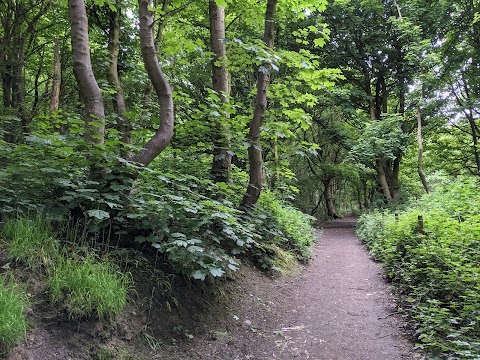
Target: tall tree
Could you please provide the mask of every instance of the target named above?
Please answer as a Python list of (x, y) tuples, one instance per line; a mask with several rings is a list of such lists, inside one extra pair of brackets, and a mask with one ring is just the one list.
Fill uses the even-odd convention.
[(61, 76), (61, 60), (59, 44), (59, 39), (55, 37), (54, 44), (54, 53), (53, 76), (53, 80), (50, 101), (49, 113), (51, 114), (59, 109), (60, 98)]
[(87, 130), (86, 137), (94, 143), (103, 144), (104, 140), (105, 120), (105, 111), (103, 98), (99, 87), (94, 75), (90, 55), (90, 47), (88, 31), (88, 20), (84, 0), (69, 0), (69, 8), (71, 27), (72, 56), (74, 73), (78, 84), (81, 97), (85, 107), (85, 119)]
[[(219, 6), (216, 0), (209, 0), (209, 7), (210, 31), (210, 44), (213, 55), (212, 60), (212, 79), (213, 89), (217, 94), (220, 99), (221, 104), (227, 103), (230, 92), (229, 85), (229, 77), (226, 65), (225, 30), (225, 10), (223, 6)], [(219, 115), (214, 121), (214, 127), (213, 140), (214, 144), (212, 170), (211, 170), (214, 181), (227, 183), (231, 181), (229, 175), (232, 156), (228, 153), (228, 143), (227, 126), (224, 120), (229, 117), (229, 113), (223, 108)]]
[[(139, 13), (140, 45), (146, 71), (156, 93), (160, 107), (160, 124), (156, 132), (146, 143), (138, 154), (134, 155), (129, 159), (145, 166), (149, 165), (169, 144), (173, 134), (174, 110), (173, 105), (172, 90), (162, 70), (157, 57), (154, 41), (154, 21), (150, 2), (146, 0), (139, 0)], [(94, 125), (89, 132), (90, 137), (93, 142), (102, 143), (105, 124), (105, 108), (101, 92), (93, 72), (90, 54), (88, 31), (88, 23), (84, 0), (70, 0), (69, 4), (72, 32), (72, 54), (75, 74), (79, 87), (81, 96), (85, 106), (87, 125)], [(112, 58), (111, 79), (121, 89), (118, 77), (118, 68), (114, 69), (117, 60)], [(111, 54), (116, 57), (117, 47), (115, 37), (112, 33)], [(117, 28), (114, 22), (113, 29)]]
[(146, 0), (139, 0), (140, 42), (142, 55), (147, 73), (157, 95), (160, 108), (160, 125), (154, 136), (146, 143), (140, 153), (133, 156), (131, 160), (142, 164), (146, 166), (150, 164), (169, 144), (173, 135), (174, 117), (174, 109), (173, 104), (172, 89), (168, 81), (163, 72), (158, 60), (153, 29), (154, 31), (154, 19), (150, 1)]
[[(116, 10), (108, 8), (107, 12), (109, 25), (108, 28), (108, 48), (110, 61), (107, 73), (107, 79), (115, 91), (113, 99), (114, 107), (120, 127), (119, 128), (123, 144), (127, 146), (132, 144), (131, 128), (128, 117), (125, 115), (127, 110), (123, 86), (120, 78), (119, 71), (120, 36), (120, 24), (121, 8), (117, 6)], [(129, 150), (122, 149), (122, 156), (129, 157), (133, 155)]]
[[(248, 208), (256, 204), (260, 195), (263, 183), (263, 165), (262, 152), (260, 144), (261, 128), (267, 106), (268, 92), (268, 87), (270, 80), (271, 65), (267, 63), (263, 63), (258, 69), (257, 92), (256, 97), (254, 114), (250, 125), (250, 129), (248, 137), (249, 145), (248, 151), (249, 167), (249, 182), (247, 191), (242, 201), (242, 205)], [(277, 0), (268, 0), (265, 18), (264, 42), (268, 49), (273, 49), (275, 36), (274, 29), (275, 20), (274, 20), (277, 2)]]

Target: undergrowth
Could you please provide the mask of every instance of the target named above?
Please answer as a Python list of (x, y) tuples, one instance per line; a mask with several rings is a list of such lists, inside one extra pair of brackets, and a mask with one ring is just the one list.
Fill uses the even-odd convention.
[[(407, 311), (417, 332), (419, 342), (417, 347), (433, 354), (436, 358), (461, 359), (480, 359), (480, 220), (478, 180), (470, 180), (463, 183), (452, 184), (424, 197), (403, 211), (398, 213), (398, 219), (389, 211), (363, 215), (359, 220), (357, 234), (369, 247), (371, 252), (387, 269), (388, 275), (399, 288), (405, 310)], [(418, 215), (424, 216), (424, 228), (419, 227)]]
[(58, 243), (51, 225), (42, 215), (38, 214), (30, 217), (21, 216), (9, 219), (5, 223), (0, 233), (1, 237), (7, 240), (7, 251), (10, 258), (21, 262), (31, 268), (38, 269), (46, 266), (48, 267), (58, 254)]
[(51, 302), (65, 309), (70, 318), (96, 317), (112, 319), (122, 311), (126, 304), (127, 292), (129, 284), (128, 276), (119, 272), (113, 262), (97, 257), (91, 248), (80, 247), (81, 239), (70, 239), (71, 235), (78, 233), (77, 229), (71, 226), (62, 228), (71, 242), (61, 244), (50, 220), (40, 214), (29, 216), (19, 216), (7, 219), (0, 235), (6, 240), (8, 258), (17, 260), (42, 276), (47, 284)]
[(316, 218), (307, 215), (278, 199), (275, 193), (271, 192), (264, 192), (261, 196), (257, 205), (250, 215), (250, 220), (255, 226), (261, 239), (252, 250), (253, 258), (265, 269), (287, 267), (295, 260), (306, 261), (310, 258), (312, 246), (315, 238), (315, 234), (311, 225)]
[(101, 319), (113, 319), (126, 307), (126, 300), (129, 283), (128, 279), (125, 275), (118, 272), (114, 265), (105, 260), (100, 262), (94, 258), (90, 256), (91, 257), (75, 259), (61, 257), (52, 270), (47, 279), (51, 301), (55, 304), (59, 304), (66, 309), (69, 317), (76, 319), (95, 316)]
[[(263, 191), (259, 203), (247, 215), (239, 207), (248, 179), (247, 173), (238, 169), (232, 172), (232, 184), (216, 183), (209, 179), (210, 158), (207, 156), (181, 161), (166, 151), (152, 168), (139, 169), (138, 165), (122, 158), (110, 148), (100, 145), (93, 145), (78, 137), (38, 136), (29, 136), (25, 144), (0, 146), (0, 155), (5, 157), (6, 170), (0, 174), (0, 217), (37, 212), (82, 222), (83, 229), (91, 235), (102, 234), (113, 243), (147, 252), (155, 252), (173, 271), (194, 279), (204, 280), (209, 277), (221, 277), (231, 271), (237, 271), (243, 258), (252, 258), (264, 269), (281, 268), (292, 261), (308, 259), (313, 236), (309, 218), (282, 200), (282, 194)], [(34, 252), (29, 255), (20, 247), (16, 253), (15, 245), (11, 244), (11, 256), (19, 258), (23, 256), (30, 266), (48, 263), (57, 245), (53, 242), (47, 246), (41, 242), (55, 239), (49, 235), (44, 239), (34, 234), (32, 240), (38, 242), (37, 247), (45, 249), (45, 253)], [(24, 228), (36, 228), (34, 223), (25, 223)]]
[(0, 276), (0, 356), (6, 354), (10, 348), (20, 340), (24, 338), (26, 333), (26, 323), (25, 310), (27, 302), (26, 296), (22, 293), (14, 282), (5, 278), (5, 276)]

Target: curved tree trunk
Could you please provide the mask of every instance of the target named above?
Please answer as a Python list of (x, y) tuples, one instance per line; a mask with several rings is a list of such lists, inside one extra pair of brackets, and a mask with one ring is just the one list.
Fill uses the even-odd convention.
[(80, 95), (85, 106), (87, 130), (86, 137), (93, 142), (99, 144), (103, 144), (104, 140), (105, 121), (104, 104), (101, 92), (93, 72), (90, 56), (90, 52), (88, 32), (88, 23), (84, 0), (69, 0), (69, 8), (71, 24), (73, 70), (79, 87)]
[[(260, 145), (261, 128), (267, 105), (268, 91), (268, 85), (270, 81), (270, 76), (271, 68), (269, 64), (265, 63), (259, 67), (258, 74), (256, 104), (254, 114), (250, 125), (248, 154), (249, 160), (249, 182), (247, 191), (242, 201), (242, 205), (248, 208), (256, 204), (260, 195), (263, 181), (263, 170), (262, 151)], [(264, 42), (269, 48), (273, 48), (274, 42), (274, 17), (276, 9), (277, 0), (268, 0), (265, 21)]]
[[(113, 100), (114, 108), (119, 120), (119, 128), (122, 138), (122, 142), (128, 146), (132, 144), (131, 132), (129, 120), (125, 115), (126, 111), (126, 106), (123, 88), (118, 71), (118, 64), (120, 45), (119, 47), (120, 39), (119, 41), (120, 33), (120, 8), (117, 7), (117, 11), (109, 11), (110, 23), (108, 35), (109, 39), (108, 47), (110, 59), (109, 68), (107, 74), (107, 78), (109, 82), (115, 89), (115, 94)], [(123, 147), (121, 155), (128, 158), (134, 155)]]
[[(212, 78), (213, 90), (217, 93), (220, 98), (222, 103), (227, 103), (229, 94), (229, 85), (228, 72), (226, 68), (225, 31), (225, 11), (223, 7), (218, 5), (215, 0), (209, 0), (210, 34), (211, 49), (213, 54), (212, 63)], [(213, 139), (214, 143), (213, 158), (211, 173), (215, 182), (222, 182), (226, 183), (230, 182), (230, 169), (232, 156), (228, 153), (229, 142), (226, 125), (223, 120), (222, 114), (218, 119), (214, 119), (214, 130)], [(223, 118), (228, 119), (229, 114), (225, 113)]]
[[(143, 96), (142, 117), (141, 124), (142, 126), (146, 116), (147, 118), (148, 107), (152, 94), (153, 90), (153, 86), (150, 80), (145, 88)], [(154, 21), (157, 25), (157, 32), (155, 38), (155, 46), (157, 49), (160, 45), (163, 37), (163, 33), (165, 25), (165, 17), (163, 16), (157, 19), (154, 19)], [(162, 0), (162, 4), (161, 11), (162, 14), (166, 14), (171, 1), (172, 0)], [(155, 0), (153, 4), (156, 8), (159, 6), (158, 1), (159, 0)]]
[(130, 158), (133, 161), (148, 166), (169, 144), (173, 135), (174, 117), (174, 112), (172, 94), (172, 90), (161, 68), (157, 58), (153, 30), (154, 22), (152, 13), (149, 9), (150, 5), (150, 1), (146, 0), (139, 0), (139, 15), (140, 37), (141, 50), (146, 70), (157, 95), (160, 108), (160, 125), (156, 133), (145, 145), (140, 153)]

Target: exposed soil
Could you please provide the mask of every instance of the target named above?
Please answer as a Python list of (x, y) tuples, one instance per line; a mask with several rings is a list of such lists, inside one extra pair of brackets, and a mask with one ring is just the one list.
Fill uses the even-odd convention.
[[(80, 359), (167, 359), (190, 360), (211, 359), (232, 360), (237, 359), (268, 360), (272, 359), (351, 360), (400, 360), (423, 359), (422, 355), (415, 353), (404, 323), (397, 313), (394, 298), (379, 266), (371, 260), (365, 248), (354, 235), (354, 218), (338, 219), (325, 225), (314, 248), (312, 261), (306, 266), (301, 266), (294, 272), (269, 277), (247, 266), (236, 279), (214, 291), (206, 286), (181, 286), (177, 292), (168, 292), (169, 283), (147, 270), (134, 273), (138, 286), (128, 311), (114, 324), (107, 324), (92, 320), (73, 324), (62, 319), (45, 299), (33, 304), (30, 314), (32, 327), (27, 336), (27, 341), (12, 350), (7, 360)], [(0, 256), (0, 268), (6, 260)]]
[(273, 279), (267, 279), (256, 274), (247, 275), (241, 285), (244, 294), (237, 308), (233, 308), (231, 316), (238, 316), (236, 323), (229, 321), (222, 339), (213, 340), (204, 338), (198, 339), (190, 348), (189, 359), (251, 359), (260, 360), (281, 359), (344, 360), (372, 360), (423, 359), (412, 350), (413, 346), (408, 338), (405, 324), (396, 312), (395, 302), (389, 287), (384, 279), (382, 270), (369, 256), (365, 248), (354, 235), (354, 218), (338, 219), (326, 225), (314, 249), (312, 261), (297, 274), (284, 275)]

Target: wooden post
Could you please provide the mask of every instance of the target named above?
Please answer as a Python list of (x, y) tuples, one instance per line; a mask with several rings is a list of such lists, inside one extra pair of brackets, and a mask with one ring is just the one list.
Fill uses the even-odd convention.
[(419, 233), (423, 234), (424, 232), (423, 230), (424, 226), (424, 222), (423, 215), (418, 215), (418, 223), (417, 225), (416, 232)]

